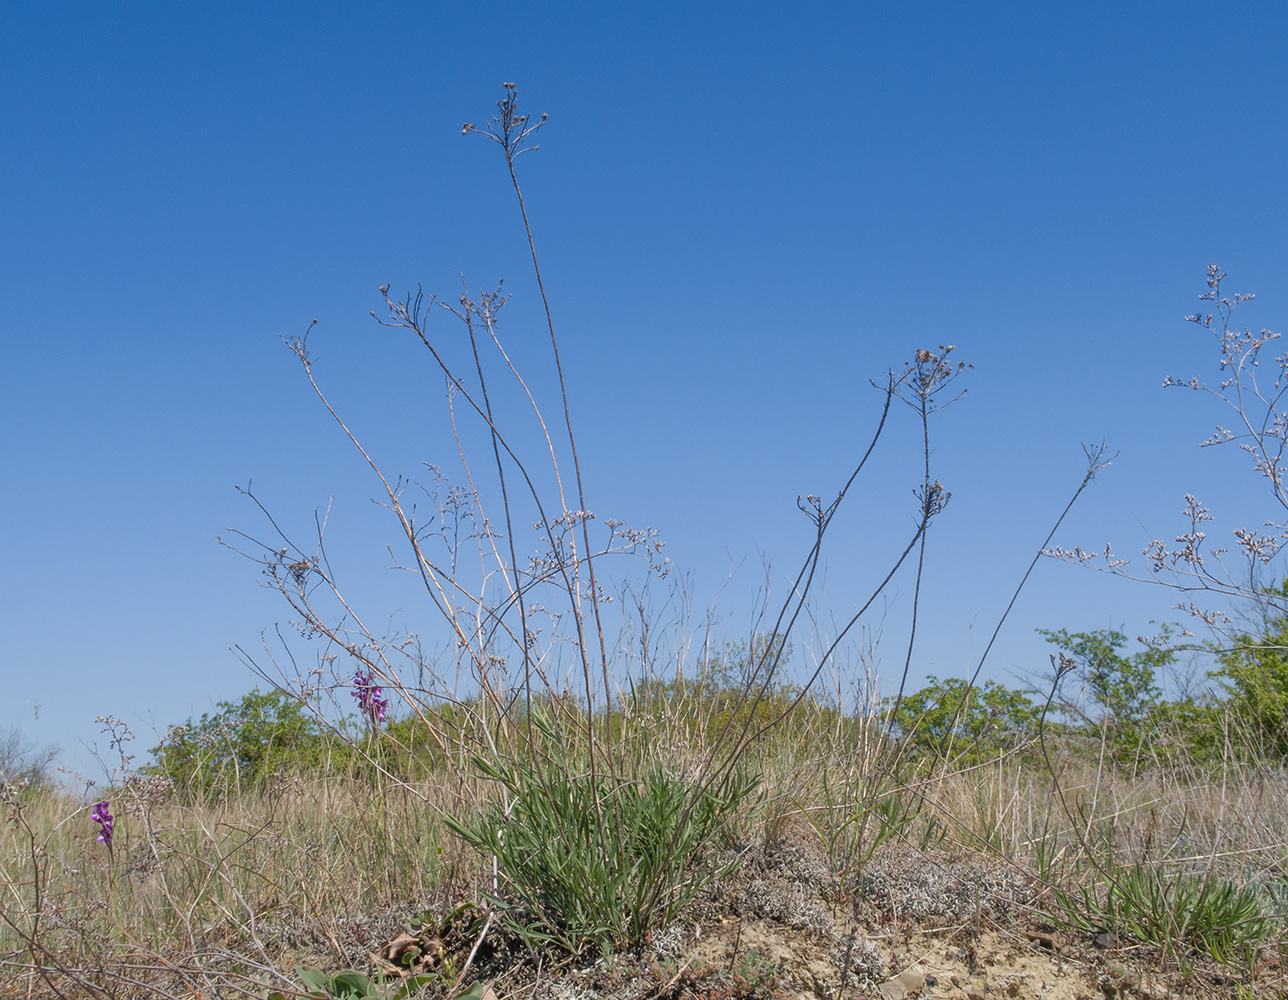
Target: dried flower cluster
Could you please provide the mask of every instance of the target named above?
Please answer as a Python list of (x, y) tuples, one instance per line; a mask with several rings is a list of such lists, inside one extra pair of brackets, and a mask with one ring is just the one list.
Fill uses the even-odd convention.
[[(1238, 329), (1231, 324), (1234, 310), (1255, 297), (1247, 293), (1223, 294), (1221, 286), (1227, 274), (1214, 263), (1208, 266), (1205, 292), (1198, 297), (1214, 309), (1183, 317), (1210, 333), (1216, 341), (1221, 382), (1209, 386), (1197, 377), (1166, 376), (1162, 386), (1187, 388), (1217, 397), (1235, 414), (1234, 430), (1219, 424), (1201, 446), (1208, 447), (1234, 442), (1251, 457), (1254, 471), (1268, 483), (1275, 503), (1288, 512), (1288, 496), (1284, 484), (1288, 421), (1285, 397), (1288, 393), (1288, 354), (1279, 354), (1263, 369), (1261, 350), (1281, 336), (1268, 330)], [(1260, 528), (1232, 527), (1234, 545), (1211, 545), (1205, 525), (1216, 520), (1211, 510), (1193, 494), (1187, 494), (1182, 514), (1187, 526), (1169, 542), (1156, 537), (1142, 547), (1148, 573), (1133, 575), (1127, 559), (1116, 558), (1107, 545), (1103, 556), (1078, 546), (1048, 548), (1043, 554), (1128, 578), (1158, 583), (1186, 592), (1205, 592), (1212, 598), (1241, 602), (1279, 614), (1288, 612), (1282, 597), (1266, 586), (1263, 578), (1274, 557), (1288, 544), (1288, 522), (1269, 520)], [(1221, 635), (1233, 621), (1224, 611), (1187, 599), (1175, 605)]]

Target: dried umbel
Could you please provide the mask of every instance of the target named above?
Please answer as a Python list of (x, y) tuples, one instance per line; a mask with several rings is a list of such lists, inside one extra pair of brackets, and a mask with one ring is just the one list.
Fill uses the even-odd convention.
[(507, 95), (497, 102), (498, 114), (492, 117), (481, 127), (467, 122), (462, 125), (461, 135), (475, 133), (488, 136), (502, 146), (507, 156), (511, 161), (522, 152), (539, 149), (538, 145), (524, 146), (524, 142), (547, 122), (548, 116), (544, 112), (536, 122), (530, 121), (530, 116), (518, 113), (517, 86), (512, 82), (504, 82), (503, 87)]

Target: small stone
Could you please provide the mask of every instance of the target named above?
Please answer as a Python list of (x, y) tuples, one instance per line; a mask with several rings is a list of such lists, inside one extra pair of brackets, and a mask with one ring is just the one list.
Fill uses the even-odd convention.
[(894, 981), (903, 986), (905, 990), (911, 993), (915, 993), (923, 989), (926, 984), (926, 976), (912, 970), (907, 970), (895, 977)]
[(891, 980), (878, 985), (877, 992), (883, 1000), (905, 1000), (908, 994), (907, 990), (901, 983), (896, 980)]
[(1053, 935), (1043, 932), (1029, 932), (1027, 935), (1030, 941), (1049, 951), (1056, 951), (1056, 943)]

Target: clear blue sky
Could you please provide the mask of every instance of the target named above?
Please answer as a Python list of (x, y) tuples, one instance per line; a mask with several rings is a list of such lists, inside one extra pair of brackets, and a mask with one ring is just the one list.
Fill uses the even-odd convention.
[[(1180, 317), (1193, 309), (1210, 259), (1230, 270), (1229, 288), (1258, 293), (1244, 315), (1253, 326), (1288, 326), (1286, 7), (1280, 4), (651, 4), (5, 4), (0, 14), (0, 413), (5, 431), (0, 449), (0, 720), (82, 758), (100, 712), (131, 720), (141, 740), (256, 683), (230, 652), (288, 615), (249, 564), (215, 543), (231, 527), (257, 532), (263, 523), (232, 487), (250, 481), (276, 514), (302, 529), (333, 493), (332, 544), (352, 559), (351, 585), (429, 630), (433, 620), (389, 583), (382, 546), (396, 537), (370, 507), (378, 488), (327, 421), (282, 343), (317, 317), (318, 376), (392, 471), (415, 474), (422, 460), (447, 465), (440, 382), (413, 345), (370, 320), (380, 284), (455, 294), (462, 271), (474, 289), (506, 278), (511, 344), (540, 363), (539, 305), (498, 151), (459, 128), (490, 113), (503, 80), (516, 80), (526, 109), (551, 114), (538, 151), (519, 160), (571, 379), (592, 511), (658, 527), (700, 607), (737, 571), (719, 606), (739, 623), (768, 562), (781, 583), (809, 542), (795, 496), (833, 493), (872, 426), (878, 400), (867, 384), (923, 347), (952, 342), (975, 368), (939, 430), (935, 471), (954, 499), (931, 533), (917, 673), (968, 674), (1028, 560), (1083, 471), (1079, 442), (1105, 440), (1122, 455), (1074, 513), (1058, 540), (1134, 553), (1148, 537), (1175, 535), (1186, 490), (1229, 515), (1214, 532), (1276, 514), (1240, 456), (1197, 449), (1219, 412), (1197, 395), (1159, 388), (1164, 374), (1211, 374), (1212, 348)], [(1175, 617), (1168, 594), (1044, 562), (1021, 599), (985, 676), (1007, 679), (1047, 664), (1035, 627), (1147, 631), (1149, 619)], [(826, 603), (842, 617), (911, 522), (917, 428), (900, 412), (873, 480), (836, 527), (828, 558)], [(887, 678), (901, 659), (910, 582), (891, 592), (880, 655)]]

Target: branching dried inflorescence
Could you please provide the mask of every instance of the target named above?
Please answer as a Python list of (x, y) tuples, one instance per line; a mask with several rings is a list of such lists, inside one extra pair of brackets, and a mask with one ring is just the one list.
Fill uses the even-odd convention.
[[(1137, 574), (1128, 559), (1116, 556), (1108, 544), (1102, 554), (1079, 547), (1050, 546), (1047, 555), (1132, 579), (1166, 586), (1183, 594), (1205, 594), (1201, 601), (1187, 597), (1175, 606), (1196, 618), (1218, 635), (1227, 637), (1234, 620), (1225, 607), (1212, 607), (1212, 602), (1247, 604), (1270, 616), (1288, 613), (1288, 602), (1265, 574), (1288, 540), (1288, 521), (1267, 520), (1261, 527), (1236, 526), (1232, 529), (1233, 545), (1211, 545), (1207, 527), (1216, 518), (1207, 505), (1187, 493), (1182, 514), (1187, 526), (1170, 541), (1154, 537), (1142, 549), (1147, 571)], [(1261, 352), (1281, 336), (1264, 328), (1257, 333), (1231, 325), (1235, 309), (1254, 298), (1251, 294), (1224, 294), (1221, 286), (1227, 274), (1214, 264), (1207, 266), (1207, 290), (1198, 297), (1213, 309), (1184, 317), (1211, 334), (1218, 348), (1219, 382), (1211, 386), (1197, 377), (1165, 377), (1162, 386), (1187, 388), (1219, 398), (1235, 416), (1234, 430), (1220, 424), (1200, 446), (1207, 447), (1234, 442), (1251, 457), (1253, 469), (1268, 485), (1275, 504), (1288, 512), (1288, 492), (1284, 491), (1285, 449), (1288, 445), (1288, 411), (1284, 407), (1288, 386), (1288, 354), (1278, 354), (1266, 365)]]
[[(603, 609), (613, 598), (595, 571), (599, 559), (624, 555), (641, 557), (649, 574), (662, 579), (670, 570), (658, 532), (613, 519), (599, 521), (586, 503), (550, 307), (541, 289), (563, 401), (564, 444), (560, 444), (528, 384), (503, 344), (499, 325), (508, 296), (501, 288), (472, 295), (466, 287), (453, 303), (418, 291), (398, 298), (382, 285), (383, 315), (372, 313), (383, 326), (407, 332), (425, 348), (446, 390), (446, 421), (454, 438), (462, 483), (452, 483), (438, 462), (425, 464), (433, 480), (426, 485), (385, 475), (330, 403), (319, 382), (307, 332), (287, 340), (317, 397), (380, 482), (384, 495), (378, 503), (392, 513), (401, 530), (403, 551), (390, 550), (395, 566), (414, 575), (449, 634), (445, 655), (426, 657), (418, 635), (380, 633), (368, 625), (364, 613), (343, 592), (325, 549), (325, 517), (318, 520), (314, 539), (305, 547), (285, 533), (249, 489), (242, 491), (262, 509), (277, 539), (261, 541), (243, 532), (235, 533), (254, 547), (244, 551), (262, 566), (266, 584), (284, 594), (302, 637), (322, 639), (328, 664), (340, 650), (359, 673), (354, 698), (375, 687), (388, 692), (433, 731), (433, 704), (452, 701), (499, 733), (512, 723), (517, 702), (528, 715), (534, 701), (566, 690), (571, 670), (580, 674), (578, 710), (567, 717), (591, 746), (591, 767), (614, 768), (611, 752), (601, 762), (594, 747), (612, 742), (610, 717), (615, 696), (614, 653), (605, 638)], [(501, 146), (526, 225), (528, 221), (513, 162), (548, 118), (532, 121), (518, 110), (515, 85), (507, 83), (495, 117), (481, 128), (466, 124), (463, 134), (486, 134)], [(514, 388), (544, 440), (544, 453), (526, 454), (518, 442), (527, 434), (512, 403)], [(316, 670), (295, 677), (289, 686), (304, 698), (318, 691)], [(436, 315), (449, 314), (465, 335), (464, 342), (439, 330)], [(487, 444), (483, 456), (471, 453), (472, 425), (482, 428)], [(530, 228), (527, 235), (539, 284), (540, 269)], [(529, 523), (534, 531), (530, 541), (521, 527)], [(347, 675), (334, 666), (336, 685)], [(572, 483), (564, 482), (569, 461)]]
[(526, 140), (547, 122), (548, 115), (543, 113), (538, 121), (530, 122), (529, 116), (518, 113), (517, 88), (511, 81), (502, 84), (507, 96), (497, 102), (498, 114), (492, 116), (482, 128), (467, 122), (462, 125), (461, 134), (467, 135), (472, 133), (486, 135), (502, 146), (509, 161), (526, 151), (539, 149), (538, 145), (524, 146)]

